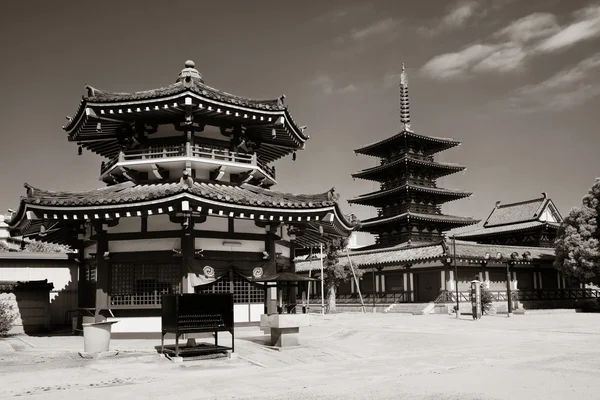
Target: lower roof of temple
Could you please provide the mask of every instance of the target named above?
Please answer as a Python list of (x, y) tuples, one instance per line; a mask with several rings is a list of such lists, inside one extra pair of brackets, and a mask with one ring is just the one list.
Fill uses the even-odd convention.
[(32, 235), (41, 241), (49, 238), (58, 243), (68, 243), (69, 229), (73, 230), (74, 224), (86, 221), (102, 221), (129, 217), (179, 213), (185, 212), (203, 215), (248, 219), (267, 224), (284, 223), (302, 228), (297, 241), (303, 246), (311, 245), (331, 236), (348, 236), (358, 222), (353, 215), (345, 216), (338, 207), (339, 196), (333, 189), (321, 194), (297, 194), (277, 192), (247, 184), (236, 185), (232, 184), (198, 181), (189, 178), (174, 182), (164, 182), (137, 184), (129, 182), (81, 192), (57, 192), (37, 189), (26, 184), (27, 196), (21, 198), (20, 208), (8, 223), (13, 235)]

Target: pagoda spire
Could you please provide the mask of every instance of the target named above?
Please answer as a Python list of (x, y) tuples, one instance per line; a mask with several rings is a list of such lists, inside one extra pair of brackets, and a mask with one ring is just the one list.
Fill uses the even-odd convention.
[(402, 72), (400, 78), (400, 120), (403, 124), (404, 130), (410, 131), (410, 113), (409, 104), (408, 85), (408, 81), (407, 74), (405, 70), (405, 66), (403, 62), (402, 67)]

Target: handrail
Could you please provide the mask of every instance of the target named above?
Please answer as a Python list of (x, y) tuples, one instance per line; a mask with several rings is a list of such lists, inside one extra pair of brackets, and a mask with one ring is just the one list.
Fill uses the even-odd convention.
[[(557, 300), (594, 299), (600, 299), (600, 290), (592, 288), (563, 288), (559, 289), (512, 289), (511, 294), (514, 301)], [(456, 294), (452, 291), (442, 290), (434, 302), (437, 303), (456, 303)], [(488, 290), (491, 294), (495, 301), (507, 301), (506, 291), (501, 291)], [(470, 291), (461, 291), (459, 294), (459, 302), (470, 302)]]
[(256, 153), (250, 154), (232, 151), (223, 147), (200, 145), (190, 145), (186, 143), (182, 145), (160, 146), (152, 146), (142, 149), (134, 149), (122, 151), (112, 159), (102, 165), (101, 170), (102, 175), (109, 171), (116, 164), (120, 162), (151, 159), (181, 157), (195, 157), (250, 165), (259, 167), (268, 175), (275, 180), (275, 167), (270, 167), (264, 163), (258, 161)]

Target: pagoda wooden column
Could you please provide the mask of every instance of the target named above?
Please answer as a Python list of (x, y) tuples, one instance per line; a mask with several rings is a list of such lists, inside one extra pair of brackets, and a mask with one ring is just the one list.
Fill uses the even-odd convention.
[(108, 241), (106, 235), (107, 232), (103, 230), (102, 224), (100, 223), (95, 225), (97, 241), (96, 254), (96, 285), (95, 308), (95, 318), (96, 322), (102, 321), (106, 319), (105, 316), (101, 314), (101, 311), (109, 309), (109, 298), (108, 300), (110, 281), (110, 265), (108, 259), (104, 257), (105, 253), (108, 252)]
[[(295, 307), (296, 307), (297, 303), (297, 299), (299, 287), (298, 288), (299, 283), (295, 286), (291, 286), (289, 292), (290, 300), (290, 304), (293, 308), (292, 313), (298, 313)], [(294, 260), (295, 258), (295, 241), (290, 238), (290, 251), (289, 255), (290, 259), (290, 264), (292, 268), (291, 272), (295, 272)]]
[(181, 293), (193, 293), (193, 289), (190, 285), (188, 274), (190, 272), (190, 267), (193, 263), (195, 255), (195, 245), (194, 224), (194, 220), (191, 215), (189, 216), (184, 216), (182, 223), (185, 223), (187, 217), (187, 226), (183, 225), (181, 233), (181, 273), (182, 277), (181, 288)]
[[(276, 255), (275, 236), (276, 227), (270, 225), (266, 233), (265, 246), (265, 250), (269, 255), (267, 262), (272, 263), (277, 273), (276, 259)], [(268, 314), (277, 313), (277, 297), (279, 288), (276, 288), (274, 294), (272, 289), (266, 290), (266, 297), (265, 301)]]

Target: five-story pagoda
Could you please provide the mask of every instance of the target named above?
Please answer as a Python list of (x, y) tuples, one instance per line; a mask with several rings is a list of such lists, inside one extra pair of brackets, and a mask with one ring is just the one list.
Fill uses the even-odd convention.
[(116, 318), (121, 321), (115, 327), (117, 333), (160, 332), (159, 314), (161, 295), (166, 293), (213, 292), (234, 292), (236, 322), (258, 322), (265, 301), (263, 288), (248, 280), (294, 270), (293, 260), (296, 247), (314, 246), (340, 236), (348, 236), (354, 224), (341, 213), (334, 189), (314, 196), (275, 192), (269, 189), (276, 181), (274, 161), (303, 149), (308, 136), (291, 116), (282, 96), (274, 100), (253, 100), (229, 94), (206, 85), (192, 61), (187, 61), (175, 83), (158, 89), (132, 93), (111, 93), (88, 87), (75, 115), (64, 128), (69, 140), (78, 144), (80, 155), (85, 148), (103, 157), (100, 178), (107, 187), (81, 192), (56, 192), (38, 189), (26, 184), (27, 196), (22, 198), (19, 209), (9, 222), (13, 235), (25, 234), (36, 239), (68, 244), (77, 249), (80, 263), (78, 287), (80, 308), (85, 309), (98, 320)]
[(381, 158), (380, 165), (360, 171), (352, 177), (379, 182), (381, 186), (380, 190), (351, 199), (349, 203), (378, 207), (378, 216), (362, 221), (360, 230), (377, 235), (376, 244), (380, 246), (391, 246), (403, 243), (412, 244), (441, 242), (443, 232), (453, 228), (476, 223), (474, 219), (441, 214), (441, 205), (452, 200), (468, 197), (471, 193), (437, 187), (436, 180), (441, 177), (464, 170), (464, 166), (434, 161), (434, 154), (461, 144), (457, 140), (420, 135), (411, 130), (407, 78), (403, 65), (400, 84), (400, 119), (403, 127), (400, 133), (375, 143), (356, 149), (355, 153)]

